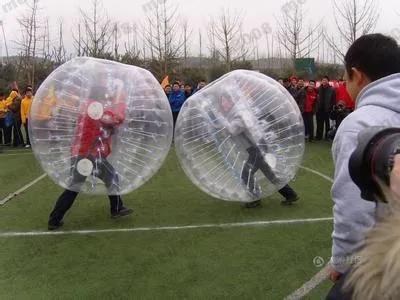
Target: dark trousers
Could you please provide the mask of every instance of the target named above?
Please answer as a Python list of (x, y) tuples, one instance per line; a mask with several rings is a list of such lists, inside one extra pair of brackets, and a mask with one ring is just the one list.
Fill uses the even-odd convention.
[(352, 293), (354, 293), (350, 290), (351, 291), (344, 290), (344, 286), (348, 277), (350, 271), (349, 271), (340, 278), (334, 285), (329, 292), (325, 300), (351, 300), (352, 298)]
[(303, 116), (305, 128), (306, 136), (308, 136), (310, 140), (313, 140), (314, 138), (314, 114), (311, 112), (306, 112), (308, 113), (303, 113)]
[(316, 137), (319, 141), (320, 140), (323, 138), (323, 134), (325, 133), (325, 139), (329, 138), (328, 137), (328, 133), (330, 129), (330, 114), (322, 111), (318, 112), (317, 113), (317, 132)]
[(20, 146), (24, 144), (24, 141), (21, 129), (22, 124), (21, 120), (15, 119), (12, 127), (13, 133), (13, 146)]
[(173, 134), (173, 139), (175, 139), (175, 133), (176, 123), (180, 112), (173, 112), (173, 129), (174, 127)]
[(175, 129), (176, 124), (179, 114), (179, 112), (173, 112), (173, 121), (174, 127)]
[(4, 144), (5, 142), (3, 140), (3, 135), (5, 138), (5, 118), (0, 118), (0, 144)]
[[(254, 178), (256, 171), (260, 170), (272, 184), (278, 185), (280, 181), (276, 177), (271, 168), (264, 160), (263, 156), (260, 150), (256, 147), (252, 147), (247, 149), (249, 157), (242, 171), (241, 177), (242, 181), (246, 184), (249, 191), (255, 195), (259, 192)], [(287, 185), (278, 192), (287, 199), (289, 199), (297, 196), (294, 190), (288, 185)]]
[[(119, 178), (111, 164), (105, 159), (96, 159), (92, 157), (87, 158), (92, 161), (94, 167), (93, 174), (104, 182), (109, 192), (112, 193), (118, 188)], [(62, 220), (66, 212), (70, 209), (79, 193), (77, 192), (69, 190), (65, 190), (58, 199), (54, 208), (49, 217), (49, 224), (57, 225)], [(71, 173), (72, 171), (71, 189), (79, 190), (87, 178), (79, 173), (76, 168), (77, 164), (82, 158), (77, 158), (72, 161)], [(121, 198), (118, 194), (117, 196), (109, 196), (110, 206), (111, 213), (118, 213), (123, 207), (123, 203)]]
[(4, 144), (7, 145), (11, 145), (12, 130), (12, 126), (8, 127), (7, 127), (4, 122), (3, 133), (4, 131)]
[(24, 126), (26, 134), (26, 144), (28, 145), (32, 145), (30, 144), (29, 131), (29, 122), (27, 118), (25, 125), (24, 123)]

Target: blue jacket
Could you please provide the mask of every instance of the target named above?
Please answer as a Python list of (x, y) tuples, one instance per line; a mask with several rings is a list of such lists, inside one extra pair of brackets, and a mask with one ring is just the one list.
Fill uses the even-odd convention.
[(181, 109), (186, 99), (184, 91), (181, 91), (181, 90), (177, 92), (172, 91), (169, 97), (169, 101), (173, 112), (180, 112)]
[(374, 227), (378, 218), (385, 216), (387, 208), (385, 204), (377, 204), (363, 200), (358, 187), (352, 180), (349, 174), (349, 159), (357, 146), (359, 133), (364, 129), (371, 126), (400, 127), (400, 73), (383, 78), (368, 85), (360, 94), (356, 102), (356, 110), (342, 122), (338, 130), (332, 149), (335, 166), (335, 180), (332, 189), (332, 196), (334, 203), (334, 225), (332, 255), (332, 264), (336, 271), (343, 273), (349, 270), (353, 256), (364, 244), (364, 234)]

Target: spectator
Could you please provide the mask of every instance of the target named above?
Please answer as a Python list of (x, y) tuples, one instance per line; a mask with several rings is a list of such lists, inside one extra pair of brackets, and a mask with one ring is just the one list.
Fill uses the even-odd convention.
[(299, 99), (303, 96), (301, 95), (305, 86), (304, 80), (303, 79), (299, 79), (297, 85), (297, 92), (295, 98), (296, 102), (299, 106), (300, 108)]
[(297, 85), (297, 90), (299, 91), (305, 87), (305, 84), (304, 79), (300, 78), (299, 79)]
[(384, 209), (381, 205), (363, 200), (360, 195), (360, 191), (358, 187), (351, 179), (348, 168), (349, 160), (357, 145), (358, 134), (364, 129), (371, 126), (400, 126), (400, 49), (395, 39), (379, 34), (370, 34), (361, 37), (354, 42), (346, 54), (345, 59), (347, 89), (352, 99), (356, 99), (356, 110), (342, 122), (334, 140), (332, 152), (335, 165), (335, 178), (332, 190), (332, 196), (334, 203), (334, 230), (332, 236), (332, 254), (331, 269), (328, 276), (333, 282), (337, 282), (350, 268), (349, 259), (364, 245), (364, 234), (374, 226), (377, 219), (383, 215)]
[(8, 108), (10, 113), (11, 113), (12, 122), (13, 140), (13, 146), (16, 147), (22, 146), (24, 145), (24, 141), (21, 129), (22, 124), (21, 115), (21, 102), (22, 100), (18, 90), (17, 89), (13, 89), (6, 101), (7, 101)]
[(288, 78), (284, 78), (283, 81), (283, 86), (289, 91), (291, 84), (289, 79)]
[(342, 101), (346, 102), (345, 103), (345, 109), (350, 110), (348, 111), (353, 112), (355, 108), (355, 104), (354, 100), (352, 100), (348, 92), (347, 93), (346, 82), (342, 79), (340, 79), (339, 82), (339, 86), (337, 90), (336, 104), (337, 104)]
[(187, 84), (186, 84), (184, 88), (185, 96), (186, 100), (187, 99), (192, 96), (193, 92), (191, 85)]
[(283, 87), (284, 85), (284, 79), (283, 78), (279, 78), (278, 81)]
[(192, 95), (196, 93), (202, 89), (206, 86), (206, 82), (203, 78), (198, 84), (196, 89), (195, 90), (192, 94)]
[[(3, 91), (0, 91), (0, 145), (10, 144), (11, 135), (6, 135), (9, 133), (7, 132), (8, 128), (6, 126), (5, 119), (7, 111), (8, 111), (6, 103), (5, 94)], [(3, 142), (3, 138), (4, 136), (4, 140)]]
[(33, 90), (31, 86), (28, 86), (25, 91), (25, 96), (21, 103), (21, 120), (25, 130), (26, 136), (26, 148), (30, 148), (31, 146), (30, 142), (28, 126), (29, 126), (29, 115), (32, 103), (33, 97)]
[(292, 77), (290, 80), (290, 84), (287, 89), (288, 89), (289, 93), (291, 94), (293, 98), (296, 98), (298, 90), (297, 85), (297, 79), (296, 77)]
[(168, 98), (170, 97), (172, 91), (171, 86), (169, 86), (169, 85), (164, 88), (165, 93)]
[(175, 127), (178, 116), (181, 109), (186, 99), (185, 94), (180, 88), (179, 82), (174, 82), (173, 87), (173, 89), (170, 95), (169, 99), (173, 114), (174, 127)]
[(302, 113), (304, 121), (306, 138), (311, 142), (314, 140), (314, 116), (316, 112), (317, 101), (318, 95), (315, 88), (316, 82), (313, 80), (311, 80), (308, 86), (300, 90), (297, 96), (298, 101), (300, 110)]
[(345, 300), (360, 299), (364, 300), (387, 299), (400, 299), (400, 291), (398, 281), (400, 270), (397, 266), (399, 259), (398, 243), (400, 242), (400, 214), (399, 210), (400, 194), (400, 157), (398, 154), (394, 160), (394, 165), (390, 177), (390, 188), (383, 186), (382, 189), (386, 191), (384, 200), (388, 202), (394, 209), (383, 219), (366, 235), (365, 244), (359, 252), (354, 257), (352, 267), (345, 275), (343, 275), (328, 295), (327, 300)]
[(204, 79), (200, 81), (198, 85), (198, 90), (199, 90), (203, 89), (206, 85), (206, 79), (205, 81)]
[(346, 108), (346, 105), (344, 101), (340, 101), (337, 106), (336, 105), (330, 116), (330, 119), (335, 122), (335, 123), (334, 127), (330, 130), (329, 135), (329, 139), (333, 140), (339, 127), (343, 121), (351, 112), (350, 110)]
[(316, 140), (322, 140), (325, 131), (325, 140), (329, 140), (330, 120), (330, 115), (333, 109), (336, 104), (336, 94), (334, 89), (329, 84), (329, 77), (325, 76), (322, 81), (320, 88), (318, 90), (318, 103), (316, 117), (317, 115), (317, 129)]

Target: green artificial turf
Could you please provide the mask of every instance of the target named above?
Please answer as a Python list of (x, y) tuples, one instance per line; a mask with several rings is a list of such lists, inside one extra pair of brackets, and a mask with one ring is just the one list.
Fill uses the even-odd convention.
[[(0, 237), (0, 299), (282, 299), (316, 274), (319, 270), (313, 263), (314, 256), (330, 257), (332, 223), (328, 221), (319, 223), (276, 225), (236, 228), (202, 228), (171, 231), (154, 231), (86, 234), (80, 235)], [(135, 209), (134, 215), (117, 221), (110, 219), (107, 197), (80, 195), (65, 219), (65, 225), (62, 230), (92, 230), (196, 225), (332, 217), (332, 202), (330, 198), (331, 183), (322, 177), (301, 169), (292, 185), (301, 197), (300, 201), (292, 207), (282, 207), (279, 202), (281, 197), (278, 193), (264, 200), (262, 208), (251, 210), (242, 209), (239, 203), (224, 202), (210, 197), (202, 192), (189, 181), (180, 167), (174, 151), (171, 152), (161, 170), (142, 188), (123, 198), (126, 205)], [(62, 190), (46, 178), (0, 208), (0, 232), (46, 231), (47, 219), (57, 197)], [(0, 196), (4, 196), (23, 186), (43, 173), (32, 155), (4, 156), (0, 155)], [(329, 143), (321, 142), (308, 145), (303, 165), (329, 176), (334, 175)], [(308, 299), (322, 299), (330, 287), (327, 282), (312, 293)]]

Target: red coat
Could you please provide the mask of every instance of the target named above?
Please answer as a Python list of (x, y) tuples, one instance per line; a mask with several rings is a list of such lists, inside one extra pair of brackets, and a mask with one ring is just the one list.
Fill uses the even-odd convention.
[(346, 108), (349, 109), (354, 110), (355, 108), (355, 103), (351, 98), (347, 91), (345, 82), (344, 84), (340, 84), (337, 90), (337, 95), (336, 104), (337, 106), (340, 101), (344, 101), (346, 104)]
[(308, 113), (315, 112), (316, 104), (318, 99), (318, 95), (316, 91), (314, 90), (310, 91), (307, 89), (306, 95), (306, 99), (304, 109), (304, 113)]
[(72, 155), (75, 156), (88, 157), (90, 154), (96, 158), (102, 157), (106, 158), (112, 153), (111, 145), (111, 141), (114, 128), (122, 124), (125, 119), (126, 107), (126, 103), (121, 103), (115, 104), (111, 107), (104, 109), (103, 116), (100, 120), (95, 120), (88, 116), (88, 108), (91, 103), (96, 102), (93, 100), (89, 100), (84, 107), (81, 115), (77, 121), (78, 126), (76, 136), (73, 142), (72, 151)]

